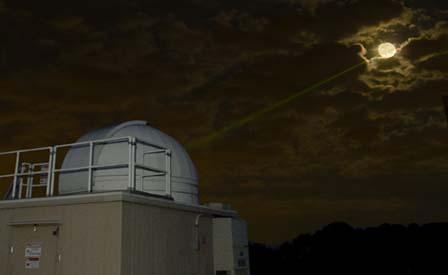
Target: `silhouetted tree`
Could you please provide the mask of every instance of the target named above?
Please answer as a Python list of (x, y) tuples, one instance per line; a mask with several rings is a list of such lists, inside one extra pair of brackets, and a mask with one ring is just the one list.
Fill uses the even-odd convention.
[(343, 222), (337, 222), (326, 226), (313, 234), (300, 235), (294, 239), (275, 247), (254, 243), (250, 243), (251, 269), (252, 275), (270, 275), (274, 274), (285, 275), (328, 274), (355, 274), (359, 275), (408, 274), (448, 274), (448, 223), (436, 223), (423, 225), (411, 224), (409, 226), (384, 224), (378, 227), (360, 228), (355, 228)]

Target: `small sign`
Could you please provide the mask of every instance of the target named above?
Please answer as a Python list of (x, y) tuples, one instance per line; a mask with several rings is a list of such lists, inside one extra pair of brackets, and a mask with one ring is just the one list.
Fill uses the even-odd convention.
[(39, 269), (40, 265), (40, 258), (26, 258), (25, 263), (25, 269)]
[(38, 269), (40, 265), (40, 260), (42, 253), (42, 243), (28, 243), (25, 248), (25, 269)]
[(25, 257), (40, 257), (42, 253), (42, 244), (40, 243), (30, 243), (26, 245), (25, 252)]

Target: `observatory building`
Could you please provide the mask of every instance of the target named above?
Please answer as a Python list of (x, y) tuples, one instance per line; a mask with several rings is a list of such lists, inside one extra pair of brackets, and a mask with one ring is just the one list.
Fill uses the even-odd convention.
[(245, 221), (227, 205), (222, 203), (199, 204), (198, 176), (194, 164), (185, 150), (176, 140), (158, 130), (151, 127), (144, 121), (132, 121), (94, 131), (83, 136), (75, 143), (0, 153), (0, 194), (5, 193), (0, 201), (0, 274), (17, 275), (231, 275), (250, 275), (249, 264), (247, 228)]

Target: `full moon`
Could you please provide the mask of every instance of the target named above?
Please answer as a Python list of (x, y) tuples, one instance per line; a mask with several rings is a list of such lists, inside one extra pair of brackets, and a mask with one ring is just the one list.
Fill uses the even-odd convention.
[(379, 55), (383, 58), (390, 58), (396, 55), (397, 51), (396, 47), (391, 43), (383, 43), (379, 45), (378, 49)]

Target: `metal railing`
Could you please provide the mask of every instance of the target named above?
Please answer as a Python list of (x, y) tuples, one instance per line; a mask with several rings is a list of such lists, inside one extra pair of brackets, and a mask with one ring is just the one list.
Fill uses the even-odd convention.
[[(56, 175), (64, 173), (88, 172), (87, 185), (86, 191), (89, 193), (93, 192), (94, 172), (98, 170), (128, 168), (128, 189), (131, 190), (144, 192), (142, 183), (141, 191), (137, 189), (136, 178), (136, 169), (156, 173), (150, 176), (165, 176), (165, 195), (171, 197), (171, 151), (159, 145), (134, 137), (124, 137), (103, 139), (44, 147), (38, 148), (19, 150), (0, 153), (0, 157), (5, 156), (15, 156), (14, 172), (7, 174), (0, 174), (0, 179), (12, 178), (12, 182), (9, 190), (5, 197), (8, 199), (22, 199), (23, 187), (26, 187), (25, 198), (32, 198), (33, 191), (33, 187), (45, 187), (45, 196), (50, 197), (55, 195)], [(127, 161), (123, 163), (103, 164), (95, 164), (94, 157), (95, 147), (99, 145), (109, 145), (119, 143), (128, 143), (128, 156)], [(88, 165), (66, 168), (57, 168), (58, 153), (63, 149), (69, 149), (84, 148), (88, 146)], [(148, 151), (138, 153), (145, 159), (146, 155), (159, 154), (164, 154), (165, 158), (165, 169), (150, 166), (137, 162), (137, 144), (152, 148)], [(48, 162), (31, 163), (22, 161), (21, 158), (24, 154), (33, 152), (47, 152), (48, 156)], [(34, 176), (41, 176), (39, 184), (34, 184)], [(40, 171), (35, 171), (35, 167), (41, 167)], [(24, 184), (24, 179), (28, 180)], [(145, 176), (142, 175), (142, 181)], [(44, 183), (42, 179), (46, 179)]]

